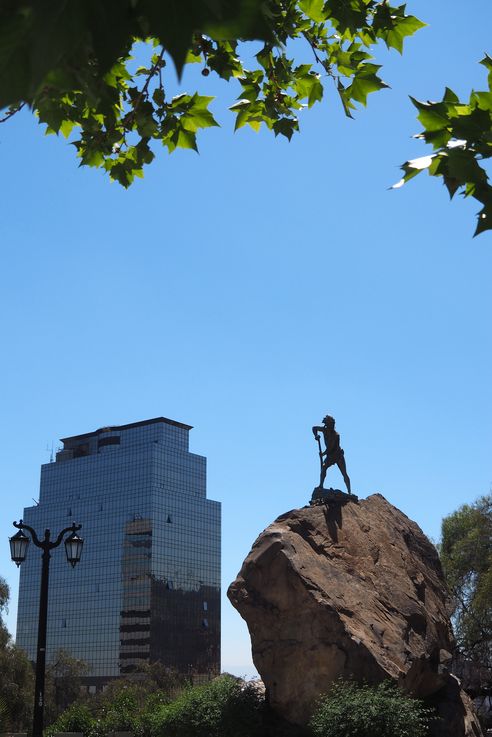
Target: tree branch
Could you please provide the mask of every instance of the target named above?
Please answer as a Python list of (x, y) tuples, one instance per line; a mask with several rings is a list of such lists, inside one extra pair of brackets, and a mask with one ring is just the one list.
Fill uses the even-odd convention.
[(23, 102), (19, 104), (10, 108), (8, 112), (1, 118), (0, 119), (0, 123), (4, 123), (12, 117), (22, 109), (26, 104), (26, 102)]

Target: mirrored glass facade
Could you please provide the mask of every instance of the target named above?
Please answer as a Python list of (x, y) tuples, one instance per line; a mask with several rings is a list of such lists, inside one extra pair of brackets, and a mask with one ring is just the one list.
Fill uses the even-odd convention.
[[(183, 673), (205, 676), (216, 675), (220, 669), (220, 504), (206, 498), (206, 458), (189, 452), (188, 438), (191, 427), (164, 417), (117, 427), (110, 427), (65, 439), (55, 461), (42, 466), (39, 505), (25, 509), (23, 519), (41, 535), (49, 527), (53, 536), (74, 521), (83, 525), (79, 534), (85, 539), (81, 562), (74, 568), (67, 564), (63, 545), (51, 552), (47, 646), (48, 663), (60, 647), (89, 663), (90, 677), (95, 683), (130, 673), (141, 664), (158, 661)], [(36, 648), (41, 552), (32, 545), (21, 568), (17, 632), (17, 642), (34, 661)]]

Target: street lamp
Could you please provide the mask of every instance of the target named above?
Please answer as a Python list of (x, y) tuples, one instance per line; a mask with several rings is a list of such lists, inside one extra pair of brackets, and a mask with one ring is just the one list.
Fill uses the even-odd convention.
[(11, 557), (18, 567), (25, 560), (29, 543), (29, 539), (20, 529), (13, 537), (9, 538), (9, 542), (11, 551)]
[(19, 566), (25, 560), (30, 540), (22, 531), (26, 530), (30, 533), (33, 544), (43, 550), (39, 610), (35, 689), (35, 694), (32, 737), (43, 737), (43, 726), (46, 650), (46, 641), (48, 594), (50, 551), (59, 546), (67, 533), (72, 533), (65, 539), (65, 547), (67, 560), (73, 568), (80, 560), (84, 540), (75, 533), (81, 529), (81, 525), (76, 525), (74, 521), (72, 526), (63, 529), (52, 543), (50, 530), (46, 528), (43, 541), (39, 539), (34, 529), (22, 521), (12, 523), (19, 531), (9, 539), (12, 560)]
[[(65, 541), (66, 556), (69, 563), (74, 568), (76, 564), (80, 561), (82, 550), (84, 540), (77, 535), (75, 531), (76, 526), (74, 525), (72, 529), (72, 533)], [(81, 529), (79, 525), (77, 529)]]

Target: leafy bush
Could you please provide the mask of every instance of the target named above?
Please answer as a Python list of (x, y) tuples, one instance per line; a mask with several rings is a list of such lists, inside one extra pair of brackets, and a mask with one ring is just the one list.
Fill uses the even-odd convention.
[(321, 700), (309, 724), (315, 737), (424, 737), (428, 731), (428, 726), (431, 719), (431, 711), (425, 707), (421, 701), (408, 697), (392, 684), (384, 682), (375, 687), (347, 682), (337, 682), (332, 688), (329, 694)]
[(136, 737), (148, 737), (153, 733), (155, 716), (158, 711), (164, 706), (169, 704), (172, 700), (171, 696), (167, 693), (162, 691), (158, 691), (148, 695), (135, 723), (135, 733)]
[(141, 710), (138, 690), (130, 686), (119, 691), (111, 702), (101, 709), (94, 723), (90, 737), (104, 737), (110, 733), (120, 731), (139, 732), (139, 713)]
[(182, 691), (186, 682), (185, 678), (176, 673), (157, 664), (152, 664), (137, 674), (134, 680), (127, 678), (120, 678), (108, 683), (104, 690), (95, 695), (79, 695), (78, 699), (51, 723), (45, 730), (45, 737), (52, 737), (56, 732), (74, 731), (81, 732), (87, 737), (105, 737), (113, 731), (131, 731), (138, 737), (149, 734), (149, 722), (153, 713)]
[(140, 709), (135, 695), (131, 687), (117, 693), (112, 701), (96, 711), (94, 716), (91, 703), (85, 704), (74, 703), (48, 728), (44, 732), (44, 737), (51, 737), (58, 732), (81, 732), (87, 737), (104, 737), (113, 731), (127, 731), (135, 733), (141, 733), (139, 717)]
[(261, 733), (263, 701), (253, 686), (246, 685), (231, 676), (224, 675), (207, 684), (189, 688), (171, 703), (161, 706), (150, 718), (150, 732), (153, 737), (257, 737)]
[[(246, 685), (234, 677), (226, 675), (204, 685), (188, 688), (173, 697), (165, 690), (159, 690), (148, 693), (137, 684), (120, 681), (108, 687), (105, 692), (88, 700), (85, 704), (75, 703), (64, 712), (45, 732), (45, 737), (51, 737), (58, 732), (80, 731), (87, 737), (106, 737), (113, 731), (128, 731), (139, 737), (261, 737), (263, 732), (275, 737), (263, 728), (263, 699), (252, 684)], [(173, 682), (171, 688), (176, 689), (178, 685)]]
[(93, 730), (95, 722), (88, 707), (80, 704), (73, 704), (60, 715), (57, 720), (44, 731), (45, 737), (50, 737), (55, 734), (61, 732), (80, 732), (86, 735), (91, 734)]

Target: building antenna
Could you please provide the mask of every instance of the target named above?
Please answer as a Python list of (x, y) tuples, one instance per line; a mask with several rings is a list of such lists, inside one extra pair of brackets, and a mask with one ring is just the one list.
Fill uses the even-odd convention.
[(52, 440), (51, 447), (51, 449), (48, 443), (46, 447), (46, 452), (50, 452), (50, 463), (53, 463), (54, 459), (54, 445)]

